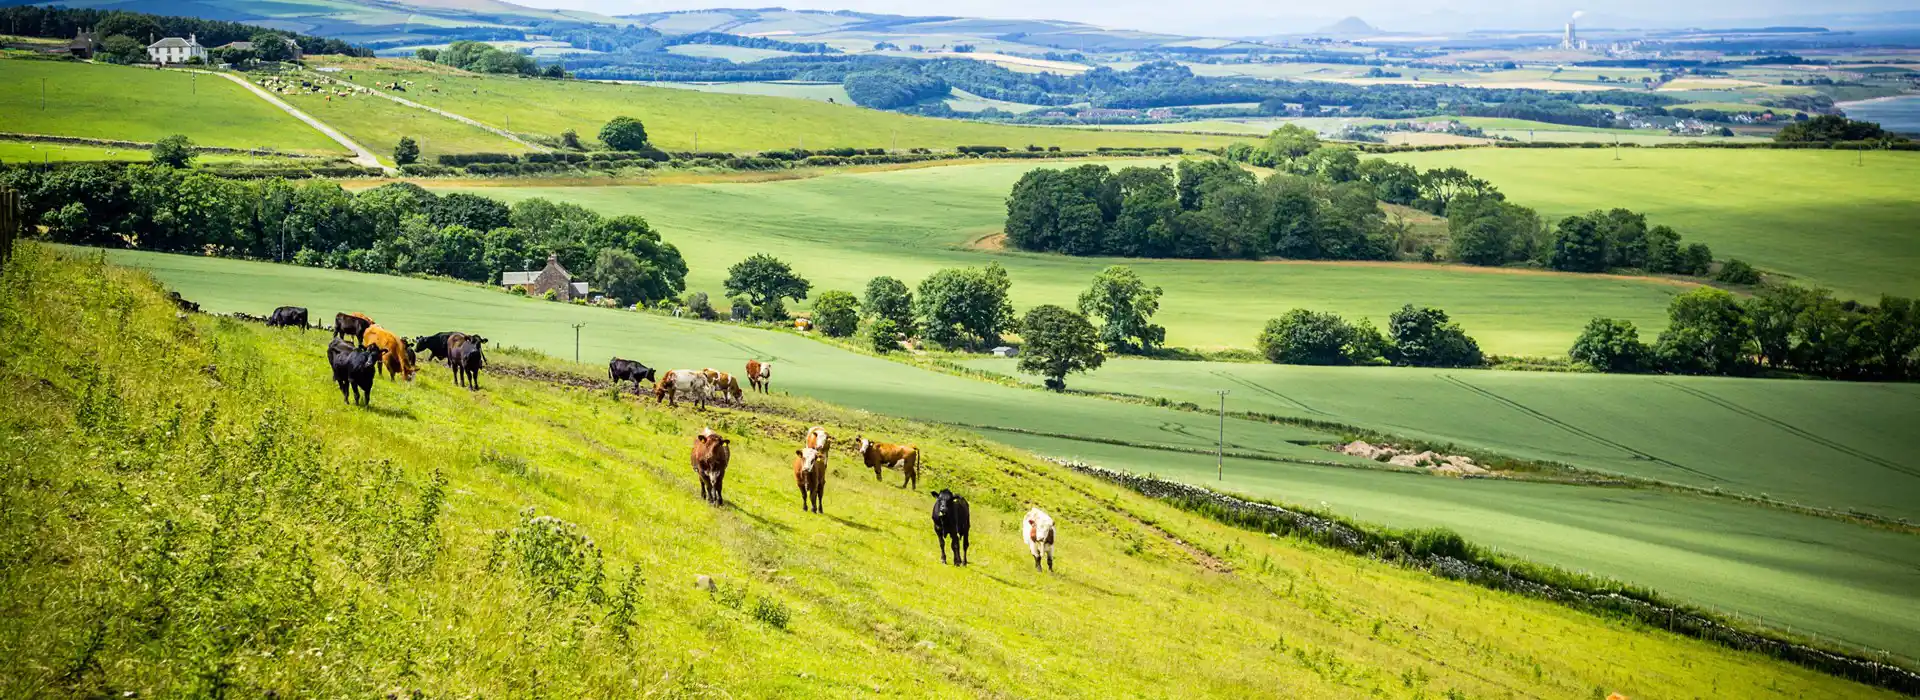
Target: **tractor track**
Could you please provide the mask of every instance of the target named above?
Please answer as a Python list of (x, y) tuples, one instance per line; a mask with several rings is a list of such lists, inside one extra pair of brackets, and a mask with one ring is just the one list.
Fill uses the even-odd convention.
[(1737, 414), (1766, 424), (1807, 441), (1907, 476), (1920, 477), (1920, 470), (1904, 466), (1815, 434), (1783, 421), (1773, 418), (1700, 390), (1662, 379), (1655, 382), (1696, 397)]
[(1725, 481), (1718, 476), (1679, 464), (1612, 440), (1552, 417), (1544, 413), (1491, 391), (1471, 384), (1450, 374), (1437, 375), (1443, 380), (1467, 391), (1488, 399), (1568, 433), (1606, 447), (1624, 452), (1636, 458), (1653, 462), (1715, 482)]

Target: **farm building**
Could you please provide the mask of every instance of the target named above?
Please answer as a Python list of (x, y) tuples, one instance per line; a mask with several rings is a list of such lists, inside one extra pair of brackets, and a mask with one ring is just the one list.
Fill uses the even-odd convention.
[(198, 59), (204, 61), (206, 57), (206, 49), (198, 43), (195, 35), (190, 34), (188, 38), (167, 37), (153, 43), (147, 49), (151, 61), (161, 64), (185, 63)]
[(550, 255), (546, 265), (541, 271), (502, 272), (500, 285), (504, 288), (524, 287), (530, 296), (541, 296), (552, 290), (559, 301), (568, 301), (575, 298), (587, 298), (589, 291), (587, 282), (574, 282), (571, 275), (558, 261), (556, 256)]
[(76, 37), (66, 46), (66, 53), (72, 57), (85, 60), (91, 60), (98, 49), (98, 42), (94, 33), (90, 31), (76, 30)]

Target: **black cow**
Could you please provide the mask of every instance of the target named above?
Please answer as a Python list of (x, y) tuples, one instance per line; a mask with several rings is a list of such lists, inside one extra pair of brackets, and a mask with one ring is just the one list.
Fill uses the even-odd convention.
[(488, 340), (481, 336), (473, 335), (452, 346), (449, 350), (448, 364), (456, 379), (456, 385), (465, 386), (471, 390), (478, 390), (477, 377), (484, 364), (483, 345)]
[(333, 332), (335, 338), (352, 338), (356, 345), (363, 344), (365, 331), (374, 324), (367, 316), (357, 314), (336, 313)]
[(273, 327), (285, 327), (294, 326), (305, 330), (308, 326), (308, 310), (301, 307), (283, 306), (274, 310), (266, 321), (266, 325)]
[(932, 492), (936, 500), (932, 510), (932, 518), (941, 550), (942, 564), (947, 563), (947, 548), (950, 540), (954, 557), (953, 564), (959, 566), (966, 564), (966, 553), (970, 546), (970, 512), (968, 503), (964, 497), (954, 494), (948, 489)]
[(452, 336), (461, 335), (457, 332), (439, 332), (430, 336), (423, 336), (413, 339), (410, 343), (414, 352), (424, 352), (429, 354), (431, 360), (440, 361), (451, 357), (449, 341)]
[(169, 299), (182, 311), (196, 313), (201, 311), (199, 304), (185, 299), (176, 291), (168, 291)]
[(626, 360), (615, 357), (609, 362), (609, 374), (611, 382), (616, 386), (623, 381), (629, 381), (633, 383), (635, 392), (639, 393), (639, 384), (642, 379), (651, 383), (657, 383), (654, 370), (637, 361)]
[(343, 400), (351, 405), (357, 401), (361, 405), (370, 405), (371, 389), (384, 349), (378, 345), (357, 347), (341, 339), (336, 339), (328, 346), (328, 355), (334, 379), (343, 395)]

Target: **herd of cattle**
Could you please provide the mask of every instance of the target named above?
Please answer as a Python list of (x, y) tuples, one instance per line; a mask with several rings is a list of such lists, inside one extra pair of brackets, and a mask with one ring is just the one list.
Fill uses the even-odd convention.
[[(406, 339), (384, 328), (362, 313), (337, 313), (327, 353), (333, 376), (347, 404), (370, 405), (372, 385), (380, 369), (387, 369), (389, 379), (413, 380), (418, 355), (425, 352), (431, 360), (446, 362), (458, 385), (478, 391), (478, 374), (485, 364), (483, 336), (452, 331)], [(663, 401), (676, 408), (679, 397), (686, 396), (704, 410), (709, 400), (724, 400), (742, 406), (744, 395), (733, 375), (710, 368), (698, 370), (676, 369), (659, 373), (641, 363), (615, 357), (609, 362), (609, 378), (615, 387), (630, 381), (638, 394), (642, 380), (652, 383), (656, 405)], [(813, 425), (796, 451), (792, 467), (804, 511), (821, 514), (832, 439), (825, 427)], [(946, 488), (933, 492), (932, 520), (944, 564), (951, 549), (953, 565), (965, 565), (970, 544), (970, 508), (966, 499)], [(724, 505), (724, 480), (731, 454), (729, 440), (705, 427), (693, 441), (691, 460), (704, 499), (715, 505)], [(901, 471), (903, 488), (917, 488), (921, 457), (917, 446), (883, 443), (856, 436), (853, 450), (881, 481), (887, 468)], [(1052, 571), (1055, 530), (1052, 518), (1037, 507), (1027, 512), (1021, 534), (1039, 571), (1044, 560), (1047, 571)], [(309, 328), (306, 308), (280, 307), (264, 320), (268, 326)], [(760, 392), (770, 391), (772, 364), (750, 359), (745, 367), (750, 388)]]

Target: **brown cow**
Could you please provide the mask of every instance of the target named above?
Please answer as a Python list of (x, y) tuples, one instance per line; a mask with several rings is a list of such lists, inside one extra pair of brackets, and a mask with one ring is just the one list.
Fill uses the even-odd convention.
[(769, 391), (771, 362), (763, 363), (757, 360), (749, 360), (746, 366), (746, 373), (752, 389), (765, 393)]
[(692, 465), (701, 486), (703, 499), (715, 505), (724, 505), (723, 492), (723, 479), (730, 460), (729, 440), (715, 433), (709, 428), (704, 428), (695, 439), (691, 457)]
[(736, 405), (742, 405), (743, 393), (732, 375), (710, 368), (704, 368), (700, 371), (708, 378), (708, 390), (714, 397), (725, 397)]
[(873, 469), (877, 480), (881, 480), (884, 468), (897, 468), (903, 472), (903, 488), (917, 488), (917, 476), (921, 452), (914, 445), (899, 445), (869, 441), (861, 436), (856, 436), (855, 447), (867, 466)]
[(390, 380), (397, 375), (403, 376), (406, 381), (411, 382), (416, 371), (414, 357), (406, 343), (397, 335), (376, 324), (368, 327), (362, 336), (365, 344), (378, 346), (386, 350), (380, 364), (388, 370)]
[(335, 338), (351, 337), (357, 345), (364, 344), (364, 332), (375, 323), (367, 316), (360, 313), (336, 313), (333, 332)]
[(826, 473), (829, 467), (827, 454), (831, 439), (823, 427), (815, 426), (808, 430), (803, 448), (795, 451), (794, 472), (797, 484), (802, 496), (803, 510), (819, 513), (823, 511), (822, 502)]

